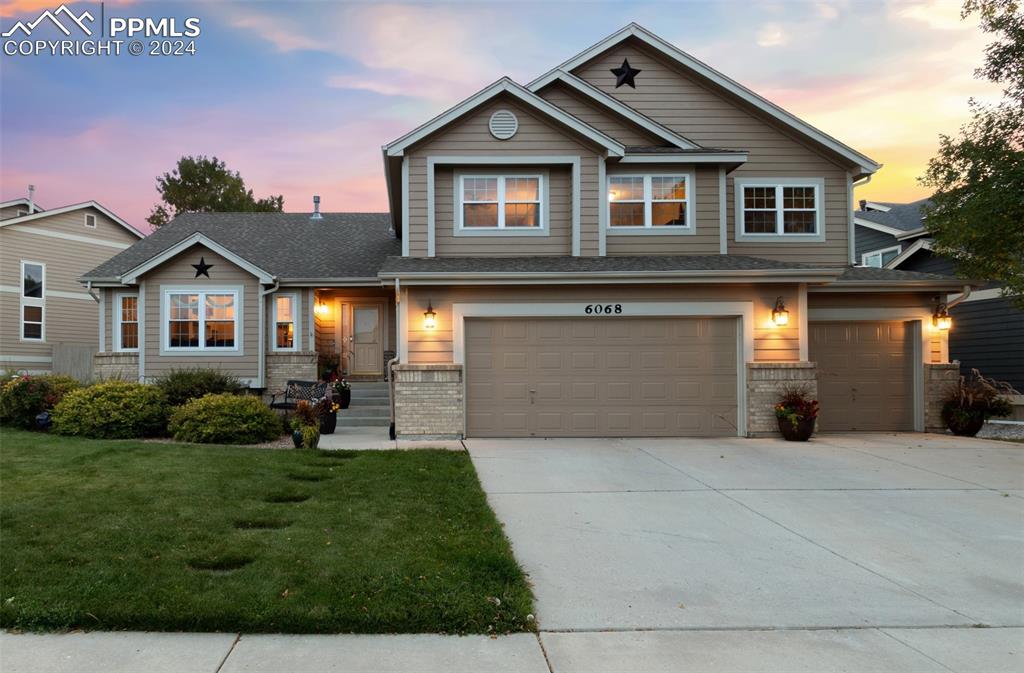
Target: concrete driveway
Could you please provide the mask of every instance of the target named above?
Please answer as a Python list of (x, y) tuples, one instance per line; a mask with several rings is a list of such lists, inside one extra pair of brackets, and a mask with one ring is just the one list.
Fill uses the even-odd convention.
[(542, 642), (553, 671), (680, 670), (681, 660), (700, 665), (693, 670), (1024, 671), (1024, 520), (1024, 445), (917, 434), (825, 435), (804, 445), (773, 440), (466, 440), (488, 497), (534, 584)]

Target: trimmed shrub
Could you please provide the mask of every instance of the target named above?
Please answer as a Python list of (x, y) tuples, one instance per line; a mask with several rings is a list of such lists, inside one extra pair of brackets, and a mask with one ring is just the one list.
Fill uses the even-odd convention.
[(232, 375), (217, 370), (198, 368), (187, 368), (183, 369), (175, 369), (157, 379), (155, 383), (163, 391), (169, 405), (175, 407), (184, 404), (190, 400), (201, 398), (208, 394), (235, 393), (239, 392), (243, 387), (239, 381)]
[(68, 393), (79, 388), (80, 384), (74, 379), (66, 376), (52, 375), (42, 375), (36, 376), (20, 375), (7, 380), (0, 389), (0, 424), (13, 426), (26, 429), (34, 429), (36, 416), (44, 411), (52, 410), (64, 397)]
[(109, 381), (71, 392), (53, 409), (53, 430), (59, 434), (111, 439), (149, 437), (162, 435), (166, 426), (168, 408), (164, 394), (157, 386), (119, 381)]
[(202, 398), (192, 400), (174, 410), (168, 429), (176, 441), (200, 443), (246, 444), (269, 441), (282, 435), (282, 425), (277, 415), (256, 396), (239, 396), (225, 393), (206, 396)]

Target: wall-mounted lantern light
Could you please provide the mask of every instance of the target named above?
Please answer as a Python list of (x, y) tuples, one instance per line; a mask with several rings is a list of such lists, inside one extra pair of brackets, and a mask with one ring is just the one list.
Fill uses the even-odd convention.
[(329, 309), (326, 303), (322, 299), (315, 304), (314, 308), (314, 312), (318, 315), (323, 316), (329, 313)]
[(424, 314), (424, 321), (423, 325), (425, 330), (433, 330), (436, 326), (436, 314), (432, 307), (432, 303), (428, 301), (428, 307)]
[(947, 304), (944, 302), (939, 302), (937, 305), (932, 317), (932, 326), (940, 330), (949, 330), (952, 325), (952, 318), (948, 313)]
[(789, 312), (785, 307), (784, 301), (780, 295), (776, 301), (775, 305), (772, 312), (772, 320), (775, 325), (780, 327), (788, 325), (789, 319)]

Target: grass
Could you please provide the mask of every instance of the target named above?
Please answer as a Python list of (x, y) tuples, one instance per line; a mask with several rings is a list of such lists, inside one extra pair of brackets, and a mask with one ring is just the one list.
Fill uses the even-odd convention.
[(0, 626), (25, 630), (104, 629), (319, 633), (356, 632), (504, 633), (531, 629), (532, 595), (465, 453), (442, 451), (388, 452), (326, 452), (73, 439), (3, 429), (0, 440)]

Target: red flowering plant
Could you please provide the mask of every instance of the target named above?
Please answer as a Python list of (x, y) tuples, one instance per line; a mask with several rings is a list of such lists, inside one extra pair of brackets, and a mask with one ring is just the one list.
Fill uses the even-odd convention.
[(33, 376), (24, 374), (10, 377), (0, 389), (0, 424), (30, 429), (36, 428), (36, 415), (52, 410), (63, 398), (65, 394), (80, 387), (79, 383), (74, 379), (66, 376), (48, 375)]
[(819, 411), (819, 402), (811, 396), (808, 388), (801, 386), (794, 386), (785, 389), (774, 407), (776, 418), (788, 420), (796, 428), (801, 421), (817, 419)]

